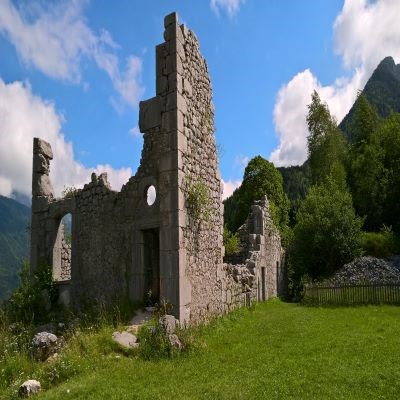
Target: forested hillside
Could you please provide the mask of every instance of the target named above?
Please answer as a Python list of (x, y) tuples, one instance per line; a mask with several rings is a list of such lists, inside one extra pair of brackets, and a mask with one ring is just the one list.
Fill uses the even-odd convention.
[(0, 196), (0, 301), (7, 297), (18, 284), (19, 280), (18, 274), (20, 270), (23, 260), (28, 258), (29, 254), (29, 236), (30, 208), (23, 205), (12, 199)]
[[(392, 57), (386, 57), (379, 64), (366, 84), (362, 92), (363, 95), (370, 105), (376, 108), (378, 115), (384, 118), (388, 117), (391, 112), (400, 112), (400, 64), (396, 65)], [(345, 136), (348, 140), (353, 141), (354, 137), (356, 111), (359, 101), (358, 98), (348, 113), (339, 125), (339, 128), (344, 132)]]
[(328, 105), (321, 100), (317, 92), (313, 93), (307, 116), (308, 132), (308, 160), (301, 166), (282, 167), (277, 169), (272, 164), (258, 156), (251, 160), (246, 168), (242, 184), (231, 197), (225, 200), (225, 223), (231, 237), (244, 221), (254, 200), (267, 195), (270, 201), (272, 214), (283, 235), (287, 253), (287, 261), (292, 295), (300, 292), (304, 281), (318, 280), (331, 275), (346, 263), (363, 254), (383, 257), (400, 253), (400, 65), (396, 65), (391, 57), (387, 57), (378, 66), (340, 126), (330, 113)]

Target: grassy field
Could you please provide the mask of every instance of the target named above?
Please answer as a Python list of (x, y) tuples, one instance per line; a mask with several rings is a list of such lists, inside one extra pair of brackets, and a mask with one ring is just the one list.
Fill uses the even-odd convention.
[[(60, 370), (62, 383), (43, 392), (38, 398), (47, 399), (266, 399), (398, 399), (400, 390), (400, 308), (391, 306), (375, 306), (352, 308), (314, 308), (271, 301), (256, 306), (254, 310), (240, 310), (215, 322), (198, 333), (202, 346), (197, 350), (180, 357), (155, 361), (146, 361), (134, 356), (125, 356), (115, 352), (108, 340), (109, 332), (106, 328), (96, 333), (83, 333), (74, 338), (55, 368), (61, 368), (59, 363), (65, 362), (65, 371)], [(38, 374), (50, 373), (51, 367), (46, 366), (47, 370)], [(69, 373), (76, 374), (69, 380), (65, 381)], [(5, 390), (3, 396), (9, 395), (10, 391)]]

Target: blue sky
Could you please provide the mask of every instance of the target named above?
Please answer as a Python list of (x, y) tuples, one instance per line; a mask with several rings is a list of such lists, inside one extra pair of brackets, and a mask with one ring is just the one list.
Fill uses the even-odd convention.
[(380, 59), (390, 54), (400, 62), (399, 2), (388, 0), (369, 2), (365, 0), (190, 0), (49, 1), (22, 1), (0, 0), (0, 194), (10, 196), (14, 190), (30, 193), (31, 144), (33, 135), (50, 140), (55, 154), (52, 175), (58, 194), (64, 185), (80, 186), (89, 179), (91, 170), (107, 170), (113, 187), (118, 189), (138, 167), (143, 139), (138, 130), (138, 102), (155, 95), (155, 46), (163, 41), (163, 19), (166, 14), (177, 10), (181, 22), (194, 31), (199, 39), (202, 52), (208, 63), (213, 86), (216, 120), (216, 137), (221, 150), (220, 169), (228, 195), (241, 180), (244, 166), (249, 159), (259, 154), (279, 165), (289, 165), (302, 163), (306, 156), (306, 134), (305, 117), (312, 90), (317, 89), (339, 121), (344, 116)]

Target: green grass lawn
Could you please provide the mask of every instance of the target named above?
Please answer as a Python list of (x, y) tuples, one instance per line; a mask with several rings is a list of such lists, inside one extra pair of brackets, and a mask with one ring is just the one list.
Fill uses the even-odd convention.
[[(110, 350), (101, 356), (95, 356), (91, 350), (86, 348), (82, 353), (81, 364), (88, 366), (75, 377), (42, 393), (39, 399), (248, 399), (398, 399), (400, 395), (400, 308), (391, 306), (375, 306), (351, 308), (315, 308), (272, 301), (257, 305), (254, 310), (240, 310), (215, 322), (199, 333), (204, 347), (184, 356), (156, 361), (145, 361), (137, 357), (118, 355)], [(104, 335), (97, 337), (94, 333), (90, 340), (104, 341)]]

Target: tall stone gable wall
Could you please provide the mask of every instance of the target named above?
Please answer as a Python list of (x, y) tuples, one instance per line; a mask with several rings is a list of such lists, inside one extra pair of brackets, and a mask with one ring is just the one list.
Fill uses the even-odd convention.
[[(40, 264), (53, 265), (53, 277), (60, 283), (62, 298), (75, 307), (82, 307), (89, 303), (110, 303), (123, 297), (133, 300), (143, 300), (146, 295), (146, 238), (149, 232), (156, 235), (159, 255), (159, 295), (173, 304), (174, 314), (183, 322), (196, 322), (231, 309), (256, 297), (260, 265), (267, 262), (269, 255), (253, 243), (253, 254), (246, 241), (252, 241), (252, 230), (242, 246), (245, 250), (242, 265), (223, 264), (223, 208), (221, 200), (221, 186), (214, 132), (214, 114), (211, 85), (206, 62), (200, 53), (197, 37), (183, 25), (178, 24), (177, 16), (174, 12), (165, 18), (164, 42), (156, 47), (156, 96), (140, 103), (139, 126), (144, 138), (141, 160), (137, 173), (117, 192), (112, 190), (105, 174), (92, 174), (91, 182), (61, 199), (55, 199), (49, 176), (50, 162), (53, 157), (50, 144), (40, 139), (34, 139), (32, 188), (32, 222), (31, 263), (33, 270)], [(60, 221), (66, 213), (72, 213), (72, 249), (66, 248)], [(156, 200), (151, 206), (147, 202), (147, 190), (151, 184), (156, 188)], [(272, 294), (276, 285), (271, 275), (271, 288), (267, 291)], [(263, 234), (263, 246), (269, 239)], [(278, 248), (272, 238), (273, 251)]]

